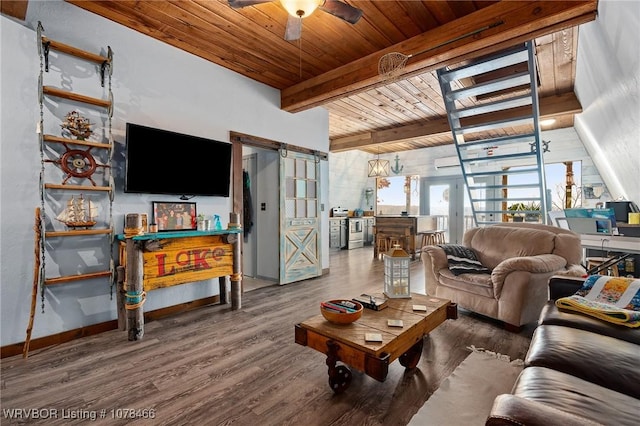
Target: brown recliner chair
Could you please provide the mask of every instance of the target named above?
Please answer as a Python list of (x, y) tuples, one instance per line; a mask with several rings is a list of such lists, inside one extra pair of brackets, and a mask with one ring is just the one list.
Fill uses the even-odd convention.
[(587, 272), (580, 264), (582, 257), (582, 250), (579, 235), (566, 229), (535, 223), (502, 223), (491, 226), (470, 229), (463, 236), (463, 246), (472, 249), (481, 264), (491, 270), (491, 274), (464, 273), (456, 275), (450, 271), (446, 252), (439, 246), (427, 246), (422, 249), (428, 254), (422, 257), (425, 271), (425, 287), (428, 294), (457, 302), (460, 307), (504, 322), (507, 328), (516, 331), (523, 325), (536, 321), (542, 308), (548, 299), (547, 288), (548, 279), (554, 274), (581, 275)]

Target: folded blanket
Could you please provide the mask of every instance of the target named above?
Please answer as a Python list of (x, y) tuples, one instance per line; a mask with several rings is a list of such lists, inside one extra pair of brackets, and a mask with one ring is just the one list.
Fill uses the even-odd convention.
[(491, 272), (488, 268), (484, 267), (477, 258), (473, 250), (465, 246), (452, 244), (445, 244), (443, 245), (439, 245), (444, 251), (447, 256), (449, 270), (456, 276), (465, 273), (481, 273), (490, 274)]
[(640, 327), (640, 279), (595, 275), (587, 278), (581, 289), (571, 296), (558, 299), (555, 304), (561, 309), (571, 310), (595, 317), (603, 320), (633, 328)]

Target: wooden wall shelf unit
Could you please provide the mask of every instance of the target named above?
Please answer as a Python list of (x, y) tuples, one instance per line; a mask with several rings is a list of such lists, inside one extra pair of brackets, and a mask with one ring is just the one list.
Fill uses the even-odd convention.
[(108, 144), (81, 140), (77, 140), (66, 138), (45, 134), (42, 139), (46, 142), (56, 143), (77, 145), (82, 146), (93, 147), (106, 149), (110, 149), (112, 145)]
[(111, 271), (104, 271), (102, 272), (88, 273), (70, 276), (54, 278), (49, 279), (45, 279), (45, 285), (52, 285), (70, 282), (98, 278), (103, 277), (107, 277), (111, 276)]
[(46, 237), (50, 237), (83, 236), (94, 235), (111, 234), (113, 229), (107, 228), (105, 229), (87, 229), (77, 230), (79, 229), (64, 231), (46, 231)]
[[(108, 277), (110, 287), (114, 283), (115, 269), (112, 249), (115, 236), (113, 222), (113, 205), (114, 185), (111, 173), (111, 159), (113, 155), (113, 142), (111, 129), (113, 106), (113, 97), (111, 88), (112, 54), (111, 48), (107, 47), (108, 56), (92, 53), (43, 36), (44, 28), (39, 21), (37, 31), (38, 52), (40, 57), (39, 90), (40, 117), (39, 134), (41, 162), (40, 181), (40, 198), (42, 215), (40, 221), (40, 254), (41, 258), (39, 274), (43, 311), (44, 307), (44, 287), (66, 283)], [(102, 265), (104, 270), (52, 277), (47, 277), (45, 266), (54, 249), (51, 244), (45, 244), (46, 240), (67, 237), (87, 237), (96, 238), (96, 245), (109, 246), (109, 264)], [(88, 61), (100, 64), (100, 71), (95, 73), (99, 79), (101, 87), (105, 87), (105, 79), (108, 85), (103, 91), (103, 99), (61, 89), (45, 83), (45, 73), (49, 73), (49, 51), (53, 49), (82, 61)], [(73, 139), (63, 132), (63, 137), (48, 133), (44, 130), (58, 129), (65, 117), (54, 117), (61, 122), (51, 123), (49, 117), (45, 126), (45, 99), (49, 97), (60, 98), (79, 105), (68, 106), (80, 114), (86, 109), (94, 110), (98, 107), (98, 114), (104, 117), (105, 136), (94, 136), (94, 138), (104, 137), (109, 140)], [(63, 191), (75, 200), (82, 199), (82, 206), (69, 207), (74, 202), (66, 201), (65, 210), (72, 210), (77, 215), (72, 219), (64, 221), (65, 230), (56, 229), (54, 219), (60, 211), (61, 200), (56, 200), (56, 191)], [(99, 217), (92, 217), (93, 204), (102, 206), (105, 213)], [(105, 172), (93, 178), (97, 168), (103, 168)], [(91, 137), (100, 133), (92, 129)], [(62, 183), (54, 182), (58, 174)], [(61, 73), (66, 63), (61, 62)], [(55, 103), (59, 108), (64, 101)], [(86, 196), (87, 192), (95, 195)], [(44, 166), (55, 167), (50, 169)]]
[(111, 192), (113, 187), (109, 186), (90, 186), (82, 185), (60, 184), (46, 184), (43, 186), (47, 189), (65, 190), (78, 191), (96, 191)]
[(38, 26), (40, 43), (39, 46), (39, 51), (44, 62), (44, 71), (49, 72), (49, 51), (52, 49), (65, 54), (84, 60), (101, 64), (101, 84), (104, 88), (104, 81), (106, 73), (108, 72), (110, 78), (112, 71), (112, 52), (109, 46), (107, 49), (107, 56), (100, 55), (77, 48), (55, 40), (50, 39), (42, 35), (42, 26), (40, 22)]
[(52, 96), (66, 99), (78, 102), (92, 105), (107, 108), (111, 107), (111, 101), (92, 97), (64, 90), (49, 86), (43, 86), (42, 90), (44, 95)]
[(106, 61), (110, 63), (111, 62), (109, 58), (104, 56), (85, 51), (77, 48), (43, 36), (41, 38), (43, 45), (47, 45), (49, 49), (53, 49), (63, 53), (65, 53), (75, 57), (98, 63), (102, 63)]

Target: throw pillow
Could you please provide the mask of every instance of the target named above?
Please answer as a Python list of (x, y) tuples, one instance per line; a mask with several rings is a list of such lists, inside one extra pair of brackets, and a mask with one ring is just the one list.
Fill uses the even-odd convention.
[(491, 270), (482, 265), (472, 249), (461, 245), (449, 244), (442, 245), (439, 245), (444, 251), (447, 257), (449, 269), (456, 276), (467, 273), (486, 274), (490, 274)]
[(606, 321), (634, 328), (640, 327), (640, 279), (621, 277), (614, 277), (598, 275), (588, 276), (581, 288), (572, 296), (561, 298), (556, 301), (556, 305), (561, 309), (571, 310), (595, 317)]

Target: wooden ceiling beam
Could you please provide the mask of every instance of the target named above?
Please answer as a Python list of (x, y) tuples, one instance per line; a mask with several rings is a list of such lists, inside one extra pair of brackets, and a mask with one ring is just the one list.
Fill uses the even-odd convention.
[(28, 6), (28, 0), (2, 0), (0, 3), (0, 13), (9, 16), (16, 18), (23, 21), (25, 20)]
[[(533, 1), (521, 2), (501, 1), (485, 8), (385, 49), (285, 89), (281, 93), (281, 108), (290, 112), (296, 112), (319, 106), (339, 98), (384, 85), (388, 83), (378, 73), (378, 61), (385, 53), (400, 52), (404, 54), (415, 54), (405, 66), (402, 77), (423, 73), (478, 56), (493, 53), (508, 47), (548, 34), (594, 20), (597, 12), (597, 0), (563, 2), (553, 1)], [(501, 24), (470, 37), (464, 35), (497, 22)], [(446, 44), (423, 54), (418, 54), (430, 46), (436, 46)]]
[[(444, 134), (450, 134), (450, 127), (446, 115), (423, 122), (415, 123), (391, 129), (369, 132), (331, 140), (330, 145), (330, 152), (338, 152), (366, 148), (372, 145), (379, 145), (392, 144), (409, 141), (416, 138)], [(566, 115), (573, 115), (582, 112), (582, 107), (574, 92), (570, 92), (560, 95), (555, 95), (541, 98), (539, 106), (541, 120)], [(518, 108), (513, 108), (508, 110), (484, 115), (483, 120), (496, 121), (518, 116), (520, 112)], [(467, 125), (473, 124), (473, 120), (468, 120)]]

